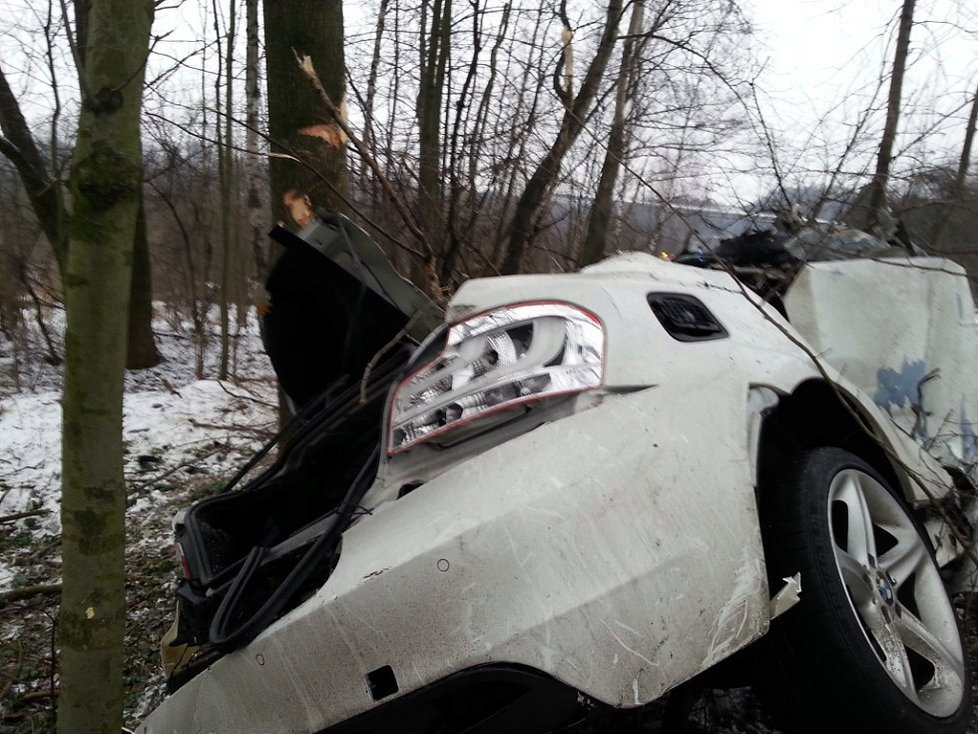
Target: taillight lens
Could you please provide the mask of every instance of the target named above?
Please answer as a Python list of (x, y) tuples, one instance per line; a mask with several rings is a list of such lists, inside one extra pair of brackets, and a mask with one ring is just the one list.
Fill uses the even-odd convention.
[(441, 351), (398, 385), (392, 397), (387, 452), (391, 454), (515, 405), (595, 388), (602, 385), (605, 343), (604, 327), (596, 316), (580, 308), (565, 303), (541, 302), (511, 305), (476, 315), (451, 326)]
[(182, 570), (185, 579), (189, 580), (193, 578), (188, 559), (180, 543), (176, 542), (174, 545), (174, 549), (177, 561)]

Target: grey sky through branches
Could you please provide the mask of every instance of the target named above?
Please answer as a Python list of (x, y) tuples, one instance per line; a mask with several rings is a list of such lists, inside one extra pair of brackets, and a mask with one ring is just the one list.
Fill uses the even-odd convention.
[[(888, 73), (899, 3), (894, 0), (742, 0), (741, 7), (753, 30), (740, 41), (753, 61), (755, 111), (731, 108), (724, 115), (751, 120), (754, 133), (765, 126), (775, 145), (782, 173), (799, 184), (815, 182), (837, 167), (855, 126), (871, 109), (855, 149), (840, 166), (852, 185), (866, 172), (883, 123), (885, 92), (879, 81)], [(894, 167), (897, 176), (908, 169), (953, 159), (960, 149), (968, 104), (978, 78), (978, 10), (963, 0), (919, 0)], [(164, 75), (158, 90), (150, 93), (146, 107), (165, 118), (185, 119), (191, 108), (200, 106), (201, 77), (215, 73), (215, 49), (202, 50), (205, 26), (212, 38), (214, 21), (210, 3), (174, 0), (160, 8), (153, 33), (160, 36), (147, 78)], [(49, 9), (47, 0), (0, 0), (0, 15), (6, 20), (0, 32), (0, 62), (25, 111), (42, 128), (49, 125), (54, 102), (44, 32)], [(706, 169), (695, 171), (695, 188), (727, 205), (751, 201), (772, 187), (771, 163), (760, 145), (755, 151), (717, 152)], [(76, 114), (74, 80), (58, 3), (53, 3), (51, 32), (57, 43), (53, 60), (59, 86), (64, 139), (70, 140)], [(369, 54), (377, 2), (345, 3), (348, 52), (351, 68), (357, 56)], [(355, 102), (350, 108), (354, 124), (358, 118)], [(244, 46), (239, 42), (242, 70)], [(183, 68), (169, 71), (179, 61)]]

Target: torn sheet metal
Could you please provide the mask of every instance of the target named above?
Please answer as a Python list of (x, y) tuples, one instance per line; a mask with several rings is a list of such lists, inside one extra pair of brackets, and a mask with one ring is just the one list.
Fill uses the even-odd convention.
[(793, 576), (784, 578), (784, 585), (770, 601), (770, 617), (772, 620), (787, 611), (800, 602), (801, 586), (801, 575), (800, 572)]
[(975, 320), (975, 308), (964, 269), (946, 260), (934, 258), (890, 258), (879, 260), (852, 260), (809, 264), (801, 271), (784, 299), (792, 323), (824, 360), (871, 397), (904, 433), (947, 466), (957, 468), (978, 484), (978, 325)]
[[(191, 681), (145, 722), (142, 732), (269, 731), (317, 731), (373, 706), (365, 676), (389, 664), (404, 694), (463, 669), (500, 660), (543, 671), (595, 699), (616, 706), (639, 706), (748, 644), (768, 629), (768, 595), (749, 464), (745, 457), (747, 423), (742, 412), (747, 390), (741, 376), (732, 373), (727, 380), (696, 386), (700, 400), (689, 403), (690, 381), (609, 397), (598, 406), (544, 426), (460, 464), (360, 522), (346, 533), (336, 571), (314, 597), (275, 623), (249, 645), (225, 657)], [(705, 424), (715, 431), (707, 461), (696, 438)], [(567, 462), (566, 445), (578, 447), (574, 462)], [(198, 699), (219, 703), (198, 707)]]
[[(493, 663), (515, 664), (542, 672), (593, 700), (620, 707), (642, 706), (748, 645), (767, 631), (770, 620), (799, 601), (801, 578), (789, 578), (772, 600), (768, 587), (754, 490), (759, 416), (805, 381), (824, 377), (811, 358), (817, 353), (840, 375), (837, 386), (859, 406), (890, 451), (908, 466), (934, 468), (924, 446), (966, 465), (974, 447), (975, 351), (970, 295), (956, 286), (945, 292), (941, 277), (961, 275), (934, 264), (934, 283), (914, 283), (903, 269), (860, 260), (806, 266), (786, 299), (791, 323), (728, 275), (670, 264), (649, 256), (632, 253), (568, 276), (522, 276), (469, 282), (449, 305), (449, 320), (512, 303), (561, 300), (589, 310), (606, 328), (608, 347), (602, 389), (527, 414), (470, 440), (437, 451), (422, 444), (385, 459), (362, 505), (370, 510), (345, 532), (336, 570), (317, 592), (251, 641), (191, 680), (145, 721), (140, 732), (282, 731), (316, 732), (375, 708), (369, 674), (388, 667), (399, 685), (386, 703), (462, 671)], [(678, 347), (651, 311), (647, 295), (654, 291), (695, 296), (722, 324), (729, 337)], [(865, 306), (868, 288), (884, 289), (883, 306)]]

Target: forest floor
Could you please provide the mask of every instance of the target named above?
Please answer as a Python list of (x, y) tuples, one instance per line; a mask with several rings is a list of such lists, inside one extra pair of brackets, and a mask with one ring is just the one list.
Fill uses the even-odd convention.
[[(158, 641), (172, 621), (174, 609), (172, 593), (177, 576), (170, 524), (175, 513), (199, 498), (215, 492), (274, 434), (277, 426), (277, 391), (273, 371), (263, 350), (254, 319), (239, 329), (235, 341), (234, 380), (195, 379), (195, 345), (189, 324), (167, 317), (158, 307), (157, 342), (164, 359), (158, 367), (127, 373), (124, 406), (125, 475), (128, 487), (127, 542), (126, 725), (133, 726), (163, 699), (164, 689)], [(61, 367), (44, 358), (49, 352), (37, 327), (25, 326), (16, 344), (0, 336), (0, 594), (33, 586), (48, 586), (60, 582), (59, 512), (60, 472)], [(0, 734), (53, 731), (53, 710), (58, 682), (55, 674), (57, 595), (41, 593), (0, 606)], [(217, 375), (217, 325), (203, 350), (205, 375)], [(58, 311), (49, 318), (52, 336), (60, 331)], [(34, 513), (20, 520), (5, 522), (1, 520), (20, 513)], [(61, 354), (60, 340), (53, 337), (55, 353)]]
[[(165, 697), (158, 642), (173, 619), (176, 563), (171, 543), (170, 520), (179, 509), (220, 489), (236, 470), (275, 433), (277, 417), (276, 381), (252, 320), (240, 328), (235, 340), (234, 380), (196, 379), (195, 348), (189, 325), (158, 308), (157, 338), (164, 360), (159, 367), (127, 374), (124, 408), (125, 474), (128, 486), (127, 545), (126, 726), (133, 727)], [(58, 497), (60, 490), (60, 367), (44, 356), (50, 353), (37, 327), (26, 324), (14, 343), (0, 333), (0, 595), (39, 586), (39, 593), (0, 603), (0, 734), (53, 731), (57, 687), (55, 631), (58, 595), (49, 588), (60, 581)], [(710, 690), (700, 694), (683, 731), (728, 734), (775, 734), (773, 719), (748, 689)], [(217, 374), (218, 339), (212, 335), (204, 349), (204, 375)], [(966, 624), (972, 663), (978, 662), (978, 615), (968, 614)], [(655, 711), (639, 729), (650, 733), (665, 731)], [(61, 332), (57, 311), (49, 320), (51, 335)], [(52, 337), (54, 353), (61, 354), (60, 339)], [(5, 519), (21, 513), (31, 513), (17, 520)]]

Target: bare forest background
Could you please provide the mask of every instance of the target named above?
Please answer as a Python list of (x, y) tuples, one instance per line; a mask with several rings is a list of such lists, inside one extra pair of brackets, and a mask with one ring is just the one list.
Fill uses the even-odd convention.
[[(964, 264), (974, 288), (978, 271), (978, 178), (971, 169), (978, 104), (978, 11), (957, 0), (883, 0), (849, 88), (814, 91), (802, 119), (767, 81), (773, 60), (750, 0), (547, 0), (371, 0), (355, 4), (311, 0), (3, 0), (0, 36), (0, 333), (8, 346), (2, 383), (9, 393), (31, 389), (22, 366), (35, 359), (64, 367), (63, 584), (37, 593), (60, 596), (63, 609), (84, 609), (93, 594), (114, 604), (59, 621), (59, 728), (63, 731), (117, 731), (122, 716), (125, 496), (120, 435), (123, 369), (144, 370), (160, 363), (159, 323), (193, 343), (195, 377), (234, 381), (240, 343), (277, 253), (265, 235), (275, 221), (298, 227), (320, 206), (340, 210), (375, 237), (401, 271), (441, 303), (467, 278), (515, 273), (572, 271), (619, 250), (642, 250), (666, 257), (713, 248), (724, 238), (771, 225), (786, 213), (825, 223), (839, 221), (890, 235), (898, 219), (916, 245)], [(94, 660), (86, 641), (94, 624), (110, 681), (85, 682)], [(82, 531), (89, 544), (105, 551), (104, 559), (78, 552)], [(92, 486), (105, 487), (104, 498), (85, 493)]]
[[(609, 5), (435, 0), (359, 5), (331, 39), (305, 48), (322, 80), (337, 78), (329, 43), (342, 45), (339, 96), (327, 102), (298, 68), (294, 38), (263, 38), (260, 13), (251, 2), (160, 3), (148, 65), (143, 117), (145, 265), (136, 260), (143, 301), (156, 300), (193, 322), (200, 374), (207, 339), (233, 340), (234, 323), (212, 336), (201, 317), (211, 305), (245, 314), (273, 258), (265, 233), (277, 219), (295, 224), (280, 200), (270, 194), (269, 153), (283, 188), (310, 193), (313, 205), (343, 209), (382, 243), (402, 270), (428, 288), (446, 295), (465, 278), (505, 273), (573, 270), (619, 249), (671, 253), (714, 246), (722, 238), (771, 224), (777, 211), (800, 205), (803, 216), (840, 220), (873, 175), (886, 113), (892, 58), (880, 58), (876, 88), (859, 90), (865, 107), (842, 129), (812, 118), (809, 130), (780, 129), (768, 119), (777, 103), (757, 87), (764, 65), (748, 6), (713, 0), (649, 0)], [(969, 169), (976, 81), (946, 75), (950, 112), (922, 114), (912, 88), (899, 104), (903, 118), (887, 186), (887, 203), (925, 250), (950, 254), (974, 271), (978, 183)], [(8, 7), (0, 101), (5, 114), (16, 99), (34, 139), (36, 175), (55, 195), (66, 179), (76, 126), (79, 92), (68, 40), (74, 26), (60, 3), (34, 1)], [(55, 230), (64, 201), (39, 209), (13, 155), (0, 157), (0, 325), (15, 342), (23, 317), (39, 318), (62, 301)], [(269, 131), (267, 110), (277, 94), (303, 98), (305, 119), (277, 136)], [(284, 68), (266, 66), (265, 43), (282, 43)], [(343, 176), (321, 164), (324, 149), (340, 150)], [(132, 366), (154, 362), (152, 345), (143, 340), (142, 354), (129, 354)], [(896, 35), (900, 9), (895, 3), (879, 34)], [(978, 20), (959, 8), (960, 32), (973, 37)], [(923, 41), (910, 49), (910, 67), (930, 53)], [(292, 79), (265, 90), (266, 69)], [(326, 105), (341, 109), (344, 130), (337, 127)], [(302, 3), (290, 3), (289, 15), (309, 16)], [(49, 359), (61, 359), (51, 341)]]

